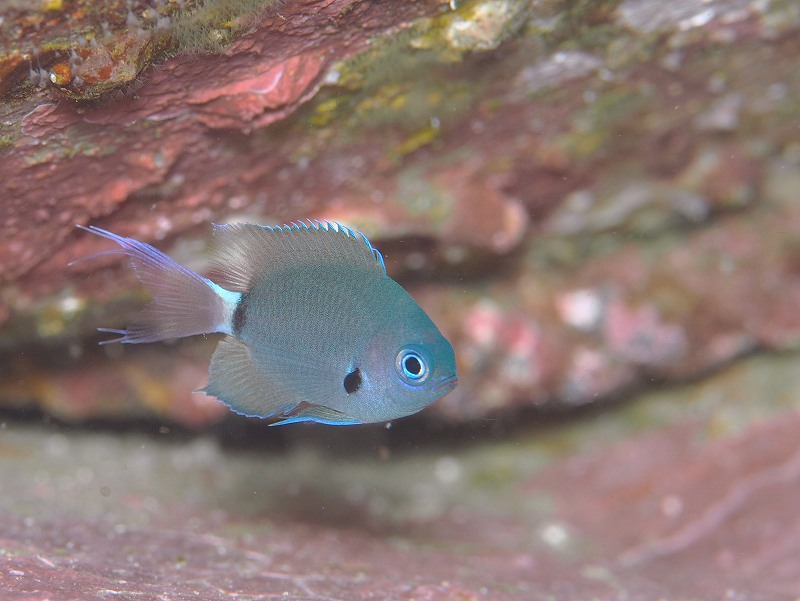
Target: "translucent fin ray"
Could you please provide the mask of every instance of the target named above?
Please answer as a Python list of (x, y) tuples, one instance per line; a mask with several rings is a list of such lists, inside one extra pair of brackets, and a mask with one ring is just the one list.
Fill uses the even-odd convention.
[(235, 412), (244, 416), (265, 418), (282, 413), (289, 413), (297, 407), (302, 401), (281, 388), (273, 381), (265, 377), (263, 372), (257, 368), (247, 346), (232, 336), (226, 336), (218, 345), (212, 357), (209, 373), (209, 383), (201, 390), (207, 394), (216, 397), (227, 405)]
[(382, 256), (363, 234), (336, 222), (309, 220), (294, 222), (280, 226), (263, 226), (245, 223), (214, 225), (213, 248), (215, 271), (221, 284), (228, 289), (238, 292), (249, 292), (256, 277), (277, 270), (288, 270), (312, 261), (319, 265), (331, 265), (340, 264), (361, 266), (385, 274), (385, 265)]
[(152, 300), (136, 317), (134, 321), (125, 330), (105, 329), (98, 330), (119, 334), (119, 338), (105, 342), (144, 343), (201, 334), (228, 331), (231, 314), (239, 296), (227, 292), (205, 278), (181, 265), (151, 245), (118, 235), (94, 226), (77, 226), (83, 230), (115, 242), (120, 248), (95, 254), (87, 258), (117, 254), (127, 255), (138, 279), (153, 296)]
[(355, 425), (363, 423), (334, 409), (321, 405), (311, 404), (290, 413), (292, 414), (280, 421), (270, 424), (270, 426), (277, 426), (309, 421), (319, 423), (330, 425)]
[[(232, 336), (226, 336), (218, 345), (211, 361), (208, 385), (200, 390), (207, 394), (216, 397), (227, 405), (234, 412), (249, 417), (268, 418), (278, 416), (282, 420), (270, 425), (281, 425), (298, 422), (309, 421), (333, 425), (348, 425), (362, 423), (342, 413), (329, 407), (305, 401), (302, 396), (291, 384), (291, 380), (287, 380), (274, 373), (271, 376), (257, 366), (249, 348), (243, 342)], [(313, 378), (315, 374), (307, 372), (306, 377)]]

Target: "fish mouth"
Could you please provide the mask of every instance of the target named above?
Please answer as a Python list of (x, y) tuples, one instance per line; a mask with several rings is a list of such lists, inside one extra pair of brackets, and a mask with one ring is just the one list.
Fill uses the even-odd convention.
[(455, 388), (457, 384), (458, 377), (454, 375), (439, 382), (434, 385), (433, 390), (438, 394), (443, 395)]

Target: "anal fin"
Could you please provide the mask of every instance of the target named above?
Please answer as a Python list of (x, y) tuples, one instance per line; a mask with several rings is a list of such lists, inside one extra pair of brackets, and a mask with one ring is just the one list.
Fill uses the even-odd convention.
[(336, 410), (323, 405), (313, 404), (309, 404), (301, 407), (298, 411), (293, 411), (289, 417), (280, 421), (270, 424), (272, 426), (284, 425), (299, 422), (310, 421), (330, 425), (354, 425), (363, 423)]

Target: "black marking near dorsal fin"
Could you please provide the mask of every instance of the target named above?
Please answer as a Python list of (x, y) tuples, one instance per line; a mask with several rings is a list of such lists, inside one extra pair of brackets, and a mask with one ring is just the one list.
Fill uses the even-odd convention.
[(385, 274), (385, 265), (382, 256), (362, 233), (336, 222), (308, 220), (277, 226), (264, 226), (247, 223), (238, 223), (214, 226), (213, 248), (215, 271), (219, 284), (232, 291), (245, 292), (250, 291), (254, 278), (272, 270), (285, 270), (294, 266), (336, 264), (356, 265)]

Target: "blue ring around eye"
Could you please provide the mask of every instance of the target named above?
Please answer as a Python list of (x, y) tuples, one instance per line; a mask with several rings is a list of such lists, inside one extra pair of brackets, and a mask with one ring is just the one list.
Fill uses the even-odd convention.
[(409, 383), (417, 385), (426, 380), (429, 374), (429, 367), (427, 361), (423, 358), (421, 354), (413, 350), (407, 348), (402, 350), (397, 354), (396, 364), (396, 368), (401, 377)]

